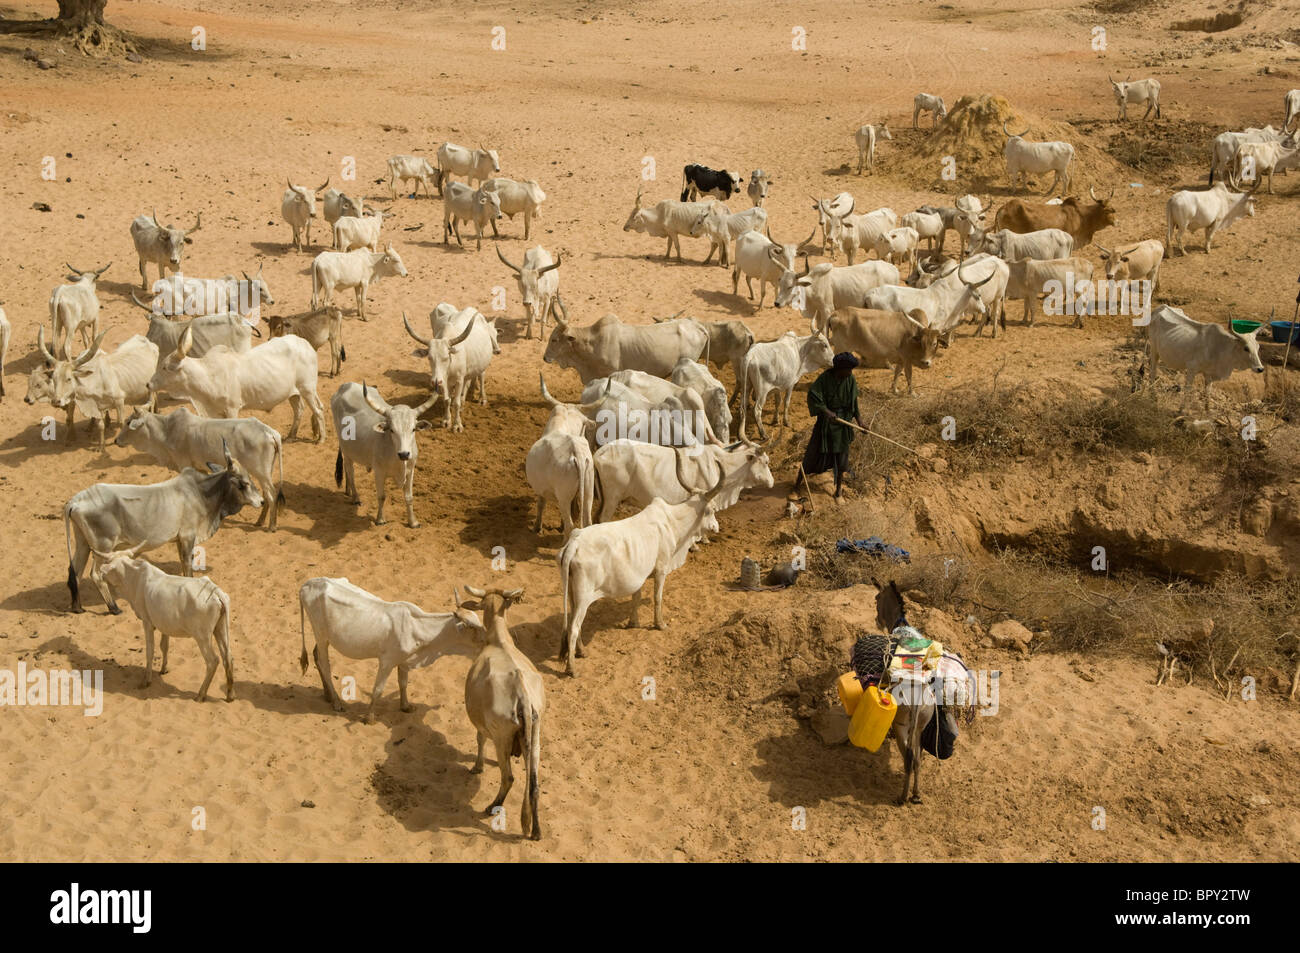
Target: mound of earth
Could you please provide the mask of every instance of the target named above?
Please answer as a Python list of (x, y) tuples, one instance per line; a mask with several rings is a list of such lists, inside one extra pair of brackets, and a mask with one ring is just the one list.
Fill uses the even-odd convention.
[[(1004, 126), (1012, 132), (1023, 133), (1028, 141), (1067, 141), (1076, 148), (1075, 159), (1070, 168), (1071, 193), (1085, 192), (1090, 183), (1115, 185), (1127, 176), (1122, 166), (1112, 157), (1086, 140), (1071, 124), (1043, 118), (1017, 109), (1004, 97), (988, 94), (961, 96), (944, 119), (922, 138), (908, 137), (890, 167), (910, 180), (926, 183), (925, 187), (936, 191), (979, 190), (1007, 186), (1004, 152), (1007, 137)], [(1031, 179), (1031, 189), (1043, 190), (1052, 182), (1052, 175)], [(947, 168), (955, 175), (955, 179), (944, 179)]]

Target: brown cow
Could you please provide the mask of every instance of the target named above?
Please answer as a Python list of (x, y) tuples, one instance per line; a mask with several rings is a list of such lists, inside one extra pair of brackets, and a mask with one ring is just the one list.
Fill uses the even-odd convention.
[(1012, 199), (1000, 208), (995, 219), (994, 230), (1007, 229), (1019, 234), (1053, 227), (1067, 232), (1074, 240), (1074, 249), (1080, 249), (1092, 241), (1094, 234), (1115, 224), (1115, 209), (1110, 203), (1114, 190), (1104, 199), (1098, 198), (1090, 186), (1089, 192), (1094, 203), (1086, 205), (1074, 196), (1065, 199), (1058, 205), (1030, 203), (1020, 199)]

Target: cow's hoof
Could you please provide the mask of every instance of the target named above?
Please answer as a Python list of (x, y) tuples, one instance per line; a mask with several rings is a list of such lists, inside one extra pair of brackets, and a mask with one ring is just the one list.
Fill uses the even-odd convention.
[(420, 522), (418, 520), (407, 523), (408, 527), (412, 529), (417, 529), (421, 526)]
[(334, 711), (340, 713), (344, 711), (344, 707), (341, 703), (331, 702), (331, 706)]
[(375, 722), (375, 718), (373, 714), (368, 714), (362, 717), (362, 723), (368, 725), (373, 725)]
[(69, 610), (70, 613), (76, 614), (80, 614), (85, 612), (84, 608), (79, 605), (73, 605)]
[(118, 606), (114, 604), (110, 604), (108, 607), (108, 612), (112, 615), (118, 615), (122, 614), (122, 610)]
[(667, 628), (667, 621), (662, 620), (653, 624), (652, 629), (663, 631)]
[(414, 711), (414, 706), (408, 703), (400, 706), (400, 710), (405, 713), (409, 713)]
[(226, 701), (229, 703), (235, 701), (235, 695), (233, 691), (227, 693), (226, 697)]
[(910, 799), (910, 803), (917, 804), (923, 803), (920, 795), (912, 795)]
[(388, 521), (385, 519), (374, 519), (374, 525), (377, 526), (385, 525)]

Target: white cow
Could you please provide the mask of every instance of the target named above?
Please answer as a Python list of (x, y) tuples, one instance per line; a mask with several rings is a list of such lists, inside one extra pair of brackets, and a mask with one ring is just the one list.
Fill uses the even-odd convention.
[[(1227, 184), (1221, 182), (1203, 191), (1178, 190), (1168, 201), (1166, 207), (1167, 232), (1165, 243), (1165, 255), (1173, 257), (1173, 243), (1176, 235), (1180, 253), (1185, 255), (1184, 238), (1186, 233), (1205, 230), (1205, 247), (1208, 256), (1214, 235), (1242, 217), (1253, 217), (1255, 213), (1255, 197), (1253, 193), (1236, 191)], [(1231, 185), (1237, 184), (1229, 173)]]
[(719, 266), (729, 265), (729, 246), (746, 232), (766, 229), (768, 215), (765, 209), (755, 206), (738, 213), (731, 213), (728, 207), (721, 203), (715, 203), (697, 219), (690, 232), (692, 237), (707, 236), (712, 244), (705, 261), (706, 265), (710, 261), (715, 250), (719, 252)]
[(1280, 142), (1283, 138), (1283, 132), (1276, 130), (1270, 125), (1262, 128), (1249, 128), (1241, 132), (1230, 131), (1219, 134), (1212, 143), (1211, 169), (1209, 176), (1209, 184), (1214, 184), (1216, 174), (1225, 179), (1236, 166), (1237, 152), (1241, 145), (1248, 142), (1255, 143)]
[[(998, 305), (1005, 293), (1008, 270), (1006, 263), (992, 256), (980, 256), (959, 263), (950, 262), (936, 273), (928, 286), (915, 288), (896, 284), (885, 285), (868, 291), (863, 297), (860, 307), (914, 315), (917, 310), (923, 312), (928, 320), (924, 324), (949, 338), (963, 317), (972, 311), (986, 319), (991, 315), (995, 320), (998, 316)], [(988, 272), (981, 280), (972, 282), (965, 279), (967, 267), (974, 274)]]
[(363, 215), (364, 199), (354, 199), (334, 187), (325, 191), (322, 196), (325, 221), (331, 230), (331, 237), (334, 223), (343, 216), (359, 217)]
[(1118, 84), (1108, 76), (1118, 107), (1117, 122), (1127, 118), (1127, 108), (1129, 104), (1147, 107), (1141, 121), (1145, 121), (1154, 110), (1156, 118), (1161, 118), (1159, 100), (1161, 85), (1158, 80), (1151, 78), (1135, 81), (1129, 80)]
[(158, 347), (141, 335), (134, 335), (109, 354), (99, 350), (106, 332), (102, 332), (87, 350), (75, 359), (57, 358), (44, 346), (43, 327), (38, 330), (38, 348), (45, 361), (44, 370), (49, 380), (49, 402), (56, 408), (66, 410), (66, 442), (71, 443), (74, 438), (74, 409), (95, 421), (100, 452), (106, 449), (106, 418), (111, 410), (117, 410), (119, 427), (124, 420), (126, 403), (153, 403), (148, 384), (158, 362)]
[(397, 251), (389, 242), (382, 253), (359, 249), (349, 252), (321, 252), (312, 263), (312, 293), (311, 308), (315, 310), (330, 303), (336, 290), (352, 288), (355, 292), (358, 316), (363, 322), (367, 320), (365, 313), (366, 298), (370, 284), (379, 282), (381, 278), (391, 276), (407, 277), (407, 271)]
[[(1052, 294), (1053, 290), (1049, 283), (1055, 283), (1056, 294), (1077, 299), (1080, 283), (1084, 283), (1086, 289), (1092, 281), (1093, 265), (1089, 260), (1077, 257), (1045, 260), (1025, 259), (1008, 263), (1009, 275), (1005, 296), (1005, 300), (1024, 300), (1023, 324), (1033, 326), (1037, 302), (1040, 296)], [(1073, 327), (1083, 328), (1082, 310), (1076, 310)], [(976, 332), (977, 337), (982, 331), (982, 324)]]
[(414, 181), (415, 186), (412, 194), (417, 196), (420, 185), (425, 187), (427, 197), (432, 197), (432, 190), (437, 187), (441, 192), (441, 170), (429, 162), (426, 158), (408, 155), (391, 156), (387, 161), (390, 195), (395, 200), (397, 196), (396, 182), (400, 180), (405, 191), (407, 187), (407, 182)]
[(477, 757), (471, 773), (482, 773), (486, 740), (492, 738), (501, 776), (500, 789), (486, 813), (492, 814), (501, 807), (513, 784), (511, 758), (517, 755), (524, 759), (525, 782), (520, 830), (534, 841), (541, 838), (538, 806), (540, 790), (539, 786), (541, 722), (545, 707), (543, 681), (535, 666), (516, 646), (506, 623), (506, 613), (513, 604), (522, 600), (524, 590), (479, 589), (466, 585), (467, 592), (477, 601), (461, 602), (458, 590), (454, 590), (457, 607), (483, 611), (486, 643), (470, 667), (465, 686), (466, 711), (477, 732)]
[(710, 373), (706, 365), (682, 356), (669, 377), (674, 384), (694, 391), (701, 398), (708, 421), (714, 433), (723, 444), (729, 442), (732, 417), (728, 404), (728, 397), (725, 386)]
[(914, 98), (914, 107), (912, 123), (913, 130), (918, 128), (918, 117), (923, 112), (928, 112), (932, 114), (932, 127), (947, 116), (947, 111), (942, 98), (928, 93), (918, 93)]
[[(818, 214), (818, 223), (812, 234), (816, 234), (816, 228), (822, 229), (822, 251), (834, 257), (834, 246), (838, 246), (842, 229), (842, 219), (853, 213), (857, 201), (849, 192), (842, 192), (831, 198), (821, 199), (813, 198), (813, 208)], [(890, 225), (897, 225), (896, 221)]]
[(784, 307), (793, 301), (798, 289), (803, 289), (804, 301), (801, 313), (814, 331), (825, 331), (832, 312), (844, 307), (860, 306), (864, 295), (873, 288), (900, 283), (900, 272), (896, 266), (886, 261), (867, 261), (855, 265), (837, 266), (824, 262), (810, 269), (805, 258), (805, 272), (800, 276), (784, 277), (775, 302), (778, 307)]
[(4, 363), (11, 336), (11, 325), (6, 316), (3, 308), (0, 308), (0, 401), (4, 396), (5, 392), (4, 383)]
[(472, 222), (476, 228), (476, 250), (481, 250), (484, 227), (502, 217), (501, 198), (498, 192), (482, 187), (476, 190), (463, 183), (451, 182), (446, 187), (444, 193), (444, 244), (448, 244), (450, 235), (454, 233), (459, 246), (463, 247), (463, 242), (459, 233), (460, 222)]
[(1105, 268), (1106, 279), (1110, 281), (1137, 280), (1150, 280), (1152, 294), (1157, 289), (1160, 268), (1164, 254), (1164, 245), (1159, 239), (1148, 239), (1127, 247), (1120, 246), (1110, 249), (1098, 245)]
[(287, 189), (283, 192), (281, 208), (282, 217), (292, 229), (292, 244), (295, 249), (302, 250), (310, 247), (310, 231), (312, 219), (316, 216), (316, 194), (328, 186), (329, 178), (324, 184), (313, 191), (287, 181)]
[(1204, 379), (1204, 406), (1208, 413), (1210, 384), (1228, 378), (1234, 370), (1251, 370), (1262, 375), (1265, 371), (1259, 356), (1258, 341), (1254, 333), (1240, 334), (1228, 327), (1195, 321), (1180, 310), (1167, 305), (1161, 305), (1152, 312), (1148, 329), (1149, 351), (1149, 381), (1155, 385), (1160, 364), (1186, 372), (1181, 404), (1185, 411), (1197, 374)]
[[(266, 524), (269, 531), (276, 531), (278, 504), (284, 502), (282, 441), (278, 431), (256, 418), (213, 419), (196, 416), (187, 408), (181, 407), (164, 416), (137, 407), (122, 426), (115, 440), (115, 445), (140, 450), (170, 469), (181, 473), (187, 466), (202, 472), (209, 462), (221, 460), (227, 450), (260, 487), (263, 503), (256, 526)], [(279, 471), (278, 483), (274, 476), (277, 466)]]
[(898, 227), (887, 231), (877, 239), (875, 249), (879, 258), (888, 261), (896, 266), (905, 265), (909, 273), (915, 261), (919, 237), (916, 229), (909, 227)]
[(559, 314), (543, 355), (544, 362), (574, 369), (585, 384), (619, 370), (633, 369), (666, 378), (682, 356), (697, 360), (711, 343), (711, 333), (702, 323), (692, 319), (676, 318), (646, 326), (635, 326), (624, 323), (614, 314), (607, 314), (591, 325), (579, 327), (570, 324), (562, 300), (556, 297)]
[(701, 216), (708, 211), (712, 201), (688, 202), (670, 199), (661, 200), (652, 208), (642, 208), (643, 188), (639, 188), (633, 209), (623, 227), (623, 231), (634, 231), (654, 237), (667, 238), (665, 260), (669, 259), (675, 246), (678, 260), (681, 262), (680, 235), (692, 235), (692, 229)]
[(154, 313), (165, 315), (175, 320), (218, 314), (235, 313), (241, 316), (260, 315), (261, 304), (275, 304), (274, 298), (263, 275), (263, 266), (259, 265), (256, 277), (249, 276), (246, 271), (241, 272), (242, 279), (231, 273), (218, 278), (194, 278), (177, 271), (164, 281), (155, 282), (153, 289), (155, 296), (150, 305), (145, 305), (131, 292), (134, 301)]
[(763, 169), (755, 169), (751, 173), (747, 187), (747, 194), (751, 201), (753, 207), (762, 207), (769, 191), (770, 186), (775, 182)]
[(437, 322), (440, 306), (430, 316), (433, 333), (428, 338), (415, 333), (403, 311), (403, 322), (409, 335), (427, 349), (432, 390), (445, 401), (444, 426), (455, 432), (463, 432), (462, 408), (471, 383), (478, 384), (480, 406), (487, 406), (484, 377), (494, 351), (495, 329), (482, 314), (470, 307), (457, 312), (448, 304), (453, 316)]
[(470, 185), (487, 180), (500, 172), (499, 156), (497, 150), (490, 150), (480, 147), (473, 150), (445, 141), (437, 151), (438, 163), (442, 171), (441, 184), (444, 189), (453, 174), (465, 176)]
[(189, 356), (193, 335), (192, 329), (186, 329), (175, 352), (162, 358), (148, 386), (150, 392), (165, 391), (180, 399), (188, 399), (199, 415), (214, 418), (235, 418), (243, 409), (270, 411), (286, 400), (290, 402), (293, 416), (288, 438), (294, 438), (301, 419), (303, 400), (307, 402), (312, 418), (314, 441), (321, 442), (324, 434), (324, 411), (316, 391), (318, 369), (315, 351), (307, 341), (293, 335), (275, 338), (242, 354), (221, 346), (213, 348), (200, 358)]
[(406, 507), (407, 525), (413, 529), (421, 526), (413, 513), (413, 479), (419, 456), (415, 431), (428, 429), (433, 425), (418, 418), (435, 403), (437, 395), (433, 394), (420, 406), (391, 405), (374, 389), (348, 381), (338, 388), (331, 400), (331, 411), (339, 446), (335, 467), (335, 485), (344, 487), (345, 499), (358, 506), (360, 502), (354, 467), (359, 463), (374, 474), (376, 493), (375, 525), (383, 525), (386, 521), (382, 514), (389, 480), (401, 487)]
[(831, 244), (845, 253), (849, 265), (853, 265), (858, 251), (868, 252), (875, 249), (879, 255), (879, 243), (887, 232), (898, 227), (900, 223), (897, 215), (891, 208), (881, 208), (870, 212), (845, 215), (830, 221)]
[(693, 485), (702, 485), (722, 473), (723, 487), (715, 502), (715, 511), (721, 511), (735, 504), (743, 490), (758, 486), (770, 489), (774, 486), (768, 455), (750, 444), (738, 444), (735, 450), (712, 445), (705, 446), (693, 455), (675, 448), (623, 439), (600, 446), (593, 457), (603, 498), (599, 522), (606, 523), (612, 521), (620, 505), (629, 500), (644, 508), (657, 498), (671, 504), (686, 502), (693, 495), (678, 479), (676, 473), (679, 461), (683, 472)]
[(498, 245), (497, 254), (501, 261), (514, 272), (528, 320), (525, 337), (531, 340), (535, 321), (539, 324), (539, 338), (544, 338), (547, 318), (552, 315), (559, 290), (559, 276), (557, 270), (562, 262), (552, 259), (548, 250), (539, 245), (528, 250), (525, 254), (522, 266), (517, 266), (505, 258)]
[(333, 225), (334, 247), (340, 252), (345, 253), (358, 248), (366, 248), (373, 252), (378, 252), (382, 224), (386, 212), (379, 209), (373, 209), (365, 215), (360, 217), (342, 216)]
[(1293, 89), (1286, 93), (1284, 99), (1284, 117), (1283, 132), (1287, 132), (1291, 131), (1291, 124), (1300, 118), (1300, 89)]
[[(768, 438), (762, 420), (764, 405), (769, 394), (775, 391), (777, 395), (772, 425), (777, 426), (782, 421), (789, 426), (789, 407), (795, 387), (802, 376), (831, 367), (834, 355), (829, 341), (820, 330), (805, 337), (797, 337), (794, 331), (788, 331), (775, 341), (756, 343), (746, 356), (743, 374), (740, 422), (738, 432), (740, 439), (745, 440), (745, 428), (748, 412), (748, 394), (753, 393), (756, 422), (761, 439)], [(784, 407), (780, 400), (784, 394)]]
[(144, 629), (146, 664), (142, 687), (147, 689), (153, 680), (154, 632), (160, 632), (162, 655), (159, 674), (167, 674), (169, 646), (171, 637), (194, 639), (204, 659), (206, 671), (195, 701), (204, 702), (219, 661), (224, 666), (227, 702), (234, 700), (233, 666), (230, 649), (230, 599), (210, 578), (172, 575), (137, 557), (143, 545), (128, 552), (96, 553), (92, 578), (100, 587), (105, 585), (123, 597), (139, 618)]
[(1255, 189), (1266, 175), (1268, 179), (1268, 193), (1273, 194), (1273, 176), (1276, 171), (1285, 171), (1300, 166), (1300, 143), (1293, 137), (1281, 141), (1264, 143), (1242, 142), (1238, 148), (1236, 156), (1235, 175), (1243, 182), (1249, 179), (1255, 181)]
[(1043, 260), (1069, 257), (1074, 249), (1074, 240), (1070, 234), (1060, 229), (1047, 228), (1021, 234), (1005, 228), (992, 232), (985, 232), (981, 241), (977, 242), (974, 251), (992, 254), (1009, 262), (1027, 259)]
[(483, 626), (472, 610), (458, 608), (450, 613), (430, 613), (409, 602), (388, 602), (351, 583), (347, 578), (315, 577), (300, 586), (300, 631), (302, 639), (301, 668), (305, 675), (308, 663), (305, 636), (306, 621), (311, 622), (316, 642), (312, 652), (327, 700), (336, 712), (345, 708), (333, 684), (329, 655), (331, 646), (349, 659), (378, 659), (377, 671), (371, 701), (363, 722), (373, 724), (376, 706), (393, 668), (397, 668), (401, 711), (412, 712), (407, 693), (409, 671), (432, 664), (443, 655), (472, 655), (475, 648), (473, 634)]
[(941, 249), (943, 236), (946, 229), (945, 218), (937, 211), (927, 211), (919, 209), (901, 217), (899, 226), (913, 229), (918, 234), (918, 239), (926, 240), (928, 247), (933, 253), (937, 247)]
[(55, 353), (67, 357), (73, 335), (80, 335), (83, 348), (88, 347), (98, 334), (98, 318), (100, 306), (96, 291), (96, 281), (111, 266), (112, 262), (97, 270), (80, 270), (66, 264), (71, 274), (66, 277), (71, 283), (56, 286), (51, 293), (48, 304), (52, 328), (52, 342)]
[[(674, 505), (659, 499), (652, 500), (640, 513), (626, 519), (575, 529), (557, 556), (563, 593), (565, 633), (561, 642), (560, 657), (566, 660), (566, 673), (576, 677), (574, 659), (582, 654), (579, 638), (588, 609), (597, 599), (632, 597), (629, 627), (639, 627), (639, 607), (643, 585), (649, 577), (654, 579), (654, 628), (665, 628), (662, 612), (663, 589), (667, 575), (684, 564), (691, 545), (706, 534), (719, 532), (714, 506), (725, 482), (721, 473), (710, 489)], [(687, 486), (681, 467), (681, 451), (676, 454), (678, 481)]]
[(1063, 195), (1068, 192), (1070, 179), (1069, 168), (1074, 158), (1075, 150), (1071, 144), (1062, 141), (1028, 142), (1022, 138), (1029, 131), (1028, 127), (1020, 133), (1015, 134), (1008, 132), (1005, 120), (1002, 125), (1003, 131), (1008, 137), (1004, 150), (1007, 172), (1013, 191), (1019, 189), (1018, 180), (1022, 180), (1027, 189), (1029, 174), (1038, 175), (1054, 172), (1053, 182), (1044, 194), (1050, 194), (1060, 183)]
[(539, 372), (542, 396), (552, 407), (552, 413), (542, 434), (529, 450), (525, 462), (526, 477), (537, 498), (537, 515), (533, 530), (536, 534), (542, 531), (544, 510), (547, 498), (555, 499), (560, 512), (564, 536), (566, 541), (575, 527), (573, 512), (575, 502), (578, 508), (577, 526), (582, 527), (592, 523), (595, 483), (592, 455), (588, 437), (595, 424), (587, 415), (585, 406), (563, 404), (551, 397), (546, 387), (543, 375)]
[[(501, 213), (512, 220), (516, 214), (523, 214), (525, 227), (524, 240), (529, 240), (532, 219), (539, 216), (540, 205), (546, 200), (546, 194), (535, 180), (517, 181), (507, 178), (498, 177), (489, 179), (483, 183), (483, 188), (498, 193)], [(491, 223), (494, 238), (499, 235), (495, 218)]]
[(798, 243), (776, 243), (770, 236), (770, 231), (767, 237), (755, 231), (748, 231), (737, 237), (735, 243), (735, 263), (732, 271), (733, 285), (733, 294), (738, 294), (738, 286), (741, 275), (745, 276), (749, 300), (753, 302), (752, 279), (757, 276), (760, 281), (760, 296), (754, 308), (761, 310), (768, 283), (773, 284), (774, 292), (779, 289), (784, 276), (790, 275), (789, 282), (794, 282), (794, 267)]
[(877, 140), (887, 140), (892, 141), (892, 135), (886, 121), (879, 128), (871, 124), (862, 125), (855, 133), (855, 142), (858, 152), (858, 163), (857, 174), (861, 175), (874, 170), (874, 157)]

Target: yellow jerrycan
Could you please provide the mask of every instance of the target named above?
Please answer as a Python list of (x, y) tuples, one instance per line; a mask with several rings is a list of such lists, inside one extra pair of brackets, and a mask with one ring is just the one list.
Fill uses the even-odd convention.
[(852, 716), (864, 693), (863, 689), (856, 672), (850, 671), (841, 675), (837, 681), (837, 687), (840, 700), (847, 715)]
[(872, 752), (877, 751), (887, 736), (897, 712), (897, 704), (888, 691), (881, 692), (877, 686), (873, 685), (867, 688), (865, 693), (856, 706), (849, 727), (848, 735), (853, 744)]

